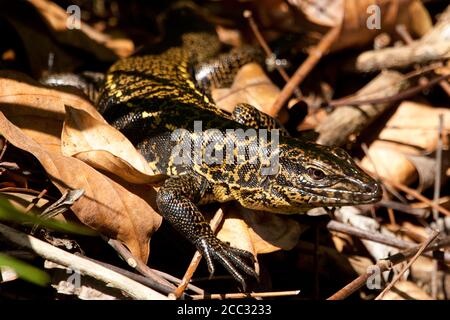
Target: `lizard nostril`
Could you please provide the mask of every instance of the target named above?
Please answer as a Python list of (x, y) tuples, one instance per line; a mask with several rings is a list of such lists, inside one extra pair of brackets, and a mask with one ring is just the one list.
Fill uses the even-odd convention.
[(378, 191), (378, 184), (370, 184), (365, 187), (366, 192), (370, 193), (374, 194), (372, 193), (377, 193)]

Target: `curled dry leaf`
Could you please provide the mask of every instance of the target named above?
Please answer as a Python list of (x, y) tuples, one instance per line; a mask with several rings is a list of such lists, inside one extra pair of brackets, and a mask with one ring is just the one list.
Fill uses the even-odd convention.
[(0, 111), (4, 113), (8, 119), (10, 121), (23, 130), (25, 134), (37, 141), (45, 148), (49, 150), (59, 151), (61, 142), (60, 141), (61, 132), (65, 115), (64, 105), (67, 104), (79, 106), (100, 121), (104, 121), (102, 117), (91, 103), (75, 94), (67, 93), (44, 87), (27, 76), (19, 73), (0, 71)]
[(70, 106), (66, 106), (66, 118), (61, 136), (62, 142), (62, 151), (64, 155), (72, 156), (89, 164), (94, 167), (108, 172), (117, 175), (128, 182), (142, 184), (150, 183), (154, 184), (159, 182), (167, 177), (164, 175), (155, 175), (144, 158), (135, 148), (131, 143), (122, 133), (103, 121), (94, 117), (89, 113), (81, 109), (75, 108)]
[[(30, 153), (37, 158), (46, 171), (49, 177), (56, 187), (62, 192), (68, 189), (85, 189), (85, 195), (74, 204), (71, 208), (81, 222), (109, 237), (120, 240), (126, 244), (134, 256), (146, 262), (149, 254), (149, 241), (152, 234), (159, 228), (162, 218), (155, 212), (147, 201), (151, 201), (151, 197), (142, 198), (131, 192), (78, 159), (64, 156), (59, 153), (48, 151), (7, 120), (8, 119), (0, 112), (0, 133), (14, 146)], [(155, 191), (149, 187), (145, 189), (150, 193)]]
[(222, 227), (218, 232), (218, 236), (221, 240), (230, 242), (234, 246), (250, 251), (255, 255), (273, 252), (281, 249), (286, 250), (291, 250), (297, 243), (301, 233), (304, 231), (298, 222), (287, 217), (264, 212), (258, 212), (244, 208), (238, 205), (231, 205), (226, 207), (225, 211), (227, 214)]
[[(369, 153), (370, 159), (366, 156), (361, 163), (362, 167), (367, 169), (373, 172), (377, 171), (379, 175), (401, 183), (408, 184), (415, 180), (417, 173), (416, 167), (417, 161), (411, 161), (411, 156), (420, 155), (418, 150), (422, 149), (426, 151), (431, 152), (435, 150), (437, 142), (438, 114), (444, 114), (444, 130), (450, 130), (450, 110), (442, 108), (437, 108), (409, 101), (403, 101), (386, 124), (385, 128), (379, 133), (378, 138), (369, 148)], [(377, 168), (372, 167), (374, 162)]]
[[(394, 27), (398, 24), (405, 24), (410, 31), (419, 36), (425, 34), (432, 26), (432, 21), (428, 12), (421, 2), (417, 0), (409, 0), (405, 1), (397, 0), (319, 0), (315, 1), (301, 0), (287, 0), (291, 5), (299, 11), (300, 15), (296, 20), (306, 19), (311, 25), (307, 26), (304, 30), (310, 30), (311, 34), (319, 28), (328, 28), (341, 25), (342, 30), (338, 41), (333, 44), (331, 51), (363, 46), (371, 43), (376, 36), (382, 32), (393, 33)], [(370, 27), (374, 23), (379, 16), (379, 24), (374, 26)]]
[(232, 112), (237, 104), (242, 103), (247, 103), (272, 116), (277, 116), (276, 111), (272, 111), (271, 108), (280, 91), (278, 87), (274, 85), (259, 65), (255, 63), (252, 63), (245, 65), (238, 71), (231, 87), (227, 88), (213, 89), (212, 92), (212, 96), (218, 107), (226, 111)]
[(80, 21), (79, 29), (75, 27), (69, 28), (67, 24), (74, 23), (74, 16), (72, 16), (56, 4), (47, 0), (30, 0), (29, 2), (36, 8), (44, 20), (53, 36), (61, 43), (87, 51), (95, 55), (98, 60), (114, 62), (119, 57), (124, 57), (128, 56), (133, 52), (134, 48), (133, 42), (128, 39), (114, 39), (110, 36), (94, 29), (88, 25)]

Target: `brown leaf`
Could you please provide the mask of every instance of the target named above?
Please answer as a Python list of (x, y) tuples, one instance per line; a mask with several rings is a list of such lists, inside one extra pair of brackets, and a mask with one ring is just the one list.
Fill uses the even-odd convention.
[[(303, 25), (303, 31), (312, 34), (318, 29), (324, 29), (322, 33), (324, 34), (328, 28), (341, 25), (342, 29), (339, 40), (334, 43), (331, 49), (333, 51), (355, 47), (360, 47), (371, 43), (378, 34), (385, 32), (392, 34), (395, 26), (398, 24), (405, 24), (407, 28), (415, 34), (421, 36), (432, 27), (431, 18), (428, 12), (421, 2), (417, 0), (409, 0), (405, 1), (395, 0), (318, 0), (314, 1), (302, 0), (288, 0), (292, 7), (297, 9), (300, 14), (295, 21), (298, 25)], [(380, 26), (375, 28), (368, 28), (367, 23), (378, 13), (372, 8), (379, 8), (380, 18)], [(306, 19), (310, 24), (306, 24), (302, 19)]]
[(64, 155), (72, 156), (89, 164), (94, 167), (108, 172), (117, 175), (128, 182), (142, 184), (152, 183), (153, 184), (160, 182), (167, 177), (164, 175), (155, 175), (148, 163), (123, 134), (105, 122), (95, 118), (90, 114), (82, 109), (66, 106), (66, 118), (62, 133), (62, 151)]
[(255, 63), (251, 63), (243, 66), (238, 72), (230, 88), (212, 89), (212, 96), (218, 107), (225, 110), (232, 112), (237, 104), (242, 103), (247, 103), (272, 116), (276, 116), (277, 111), (272, 111), (271, 108), (280, 91), (278, 87), (274, 85), (259, 65)]
[(56, 4), (50, 1), (44, 0), (30, 0), (30, 2), (39, 12), (48, 26), (51, 33), (60, 43), (75, 47), (94, 54), (99, 60), (106, 61), (115, 61), (117, 56), (122, 57), (128, 56), (133, 52), (134, 48), (133, 42), (128, 39), (114, 39), (110, 36), (97, 31), (81, 21), (80, 25), (80, 29), (69, 29), (67, 25), (70, 15), (64, 10)]
[(256, 254), (270, 253), (281, 249), (286, 250), (290, 250), (297, 244), (300, 234), (304, 231), (299, 224), (299, 223), (287, 217), (278, 215), (272, 213), (249, 210), (237, 205), (230, 205), (225, 208), (227, 214), (222, 227), (218, 233), (219, 239), (229, 242), (233, 245)]
[(414, 283), (410, 281), (398, 281), (395, 285), (390, 291), (386, 293), (382, 300), (433, 300), (429, 294), (424, 291), (424, 290)]
[(301, 0), (287, 0), (291, 5), (296, 7), (304, 13), (308, 20), (312, 21), (316, 24), (331, 27), (336, 26), (341, 24), (344, 16), (344, 5), (343, 7), (344, 0), (335, 0), (333, 1), (325, 0), (307, 1)]
[(401, 183), (409, 184), (414, 181), (417, 176), (416, 164), (411, 161), (412, 156), (420, 154), (417, 148), (426, 150), (431, 152), (435, 150), (437, 142), (438, 115), (442, 113), (444, 116), (444, 129), (450, 130), (450, 111), (447, 109), (434, 107), (409, 101), (403, 101), (386, 124), (385, 128), (378, 134), (378, 140), (371, 144), (369, 151), (370, 159), (366, 156), (361, 163), (362, 167), (374, 172), (373, 163), (376, 163), (376, 170), (380, 176), (385, 177)]
[(97, 119), (103, 119), (91, 103), (77, 95), (43, 87), (37, 82), (25, 75), (9, 71), (0, 71), (0, 109), (12, 123), (21, 128), (25, 134), (37, 141), (48, 150), (60, 151), (60, 139), (62, 127), (65, 115), (65, 104), (75, 105), (81, 107)]
[[(41, 164), (56, 187), (62, 192), (68, 189), (83, 189), (86, 193), (71, 208), (80, 221), (107, 236), (124, 242), (135, 256), (146, 263), (149, 253), (149, 240), (152, 234), (159, 228), (162, 218), (152, 208), (147, 201), (151, 201), (151, 197), (142, 198), (128, 191), (123, 187), (81, 161), (77, 159), (64, 156), (56, 152), (49, 152), (32, 139), (27, 136), (18, 128), (8, 121), (4, 115), (0, 112), (0, 133), (13, 145), (18, 148), (31, 153)], [(149, 193), (155, 192), (148, 186)]]

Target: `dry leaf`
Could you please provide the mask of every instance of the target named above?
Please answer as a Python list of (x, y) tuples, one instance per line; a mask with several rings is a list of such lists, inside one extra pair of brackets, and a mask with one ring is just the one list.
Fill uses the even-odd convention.
[(70, 29), (67, 25), (70, 21), (70, 15), (62, 8), (53, 2), (46, 0), (28, 0), (38, 11), (43, 18), (53, 36), (61, 43), (87, 51), (95, 55), (95, 57), (102, 61), (114, 62), (118, 57), (128, 57), (134, 50), (134, 46), (132, 41), (128, 39), (114, 39), (110, 36), (102, 33), (96, 30), (84, 23), (80, 21), (80, 29), (74, 28)]
[(242, 103), (247, 103), (272, 116), (278, 115), (272, 111), (271, 108), (280, 91), (278, 87), (275, 86), (267, 76), (263, 70), (262, 67), (255, 63), (251, 63), (243, 66), (238, 72), (231, 87), (227, 88), (213, 89), (212, 92), (212, 97), (219, 108), (232, 112), (237, 104)]
[[(408, 0), (404, 1), (396, 0), (321, 0), (314, 1), (302, 0), (288, 0), (289, 3), (299, 11), (300, 15), (296, 18), (296, 23), (305, 25), (305, 22), (298, 22), (298, 20), (306, 19), (311, 25), (304, 27), (302, 31), (309, 30), (312, 35), (318, 28), (325, 29), (332, 27), (341, 25), (342, 30), (339, 38), (332, 46), (331, 51), (364, 46), (371, 43), (378, 34), (385, 32), (392, 34), (396, 25), (403, 24), (416, 35), (420, 36), (429, 31), (432, 26), (431, 18), (427, 10), (419, 0)], [(376, 7), (381, 15), (379, 27), (373, 28), (368, 28), (368, 22), (376, 16)]]
[(155, 175), (144, 158), (122, 133), (103, 121), (95, 118), (85, 111), (74, 107), (66, 106), (66, 118), (62, 133), (62, 151), (64, 155), (71, 156), (83, 161), (94, 167), (119, 176), (128, 182), (142, 184), (151, 183), (155, 184), (165, 179), (166, 175)]
[(300, 0), (287, 0), (291, 5), (302, 11), (302, 12), (307, 18), (309, 20), (315, 24), (325, 26), (331, 27), (340, 25), (344, 16), (344, 0), (333, 0), (335, 1), (323, 0), (310, 1)]
[[(124, 242), (130, 250), (134, 256), (146, 262), (149, 254), (149, 240), (151, 236), (160, 226), (162, 219), (152, 208), (147, 201), (151, 201), (151, 197), (142, 198), (128, 191), (123, 187), (76, 158), (67, 157), (55, 152), (49, 152), (36, 142), (27, 136), (18, 128), (8, 121), (4, 115), (0, 112), (0, 133), (14, 146), (30, 153), (37, 158), (46, 171), (49, 177), (58, 189), (63, 192), (69, 189), (83, 189), (86, 193), (71, 208), (81, 222), (107, 236)], [(147, 187), (148, 192), (154, 192), (153, 188)]]
[(419, 287), (414, 283), (410, 281), (398, 281), (392, 289), (384, 296), (382, 300), (433, 300), (424, 290)]
[(401, 183), (408, 184), (414, 181), (417, 176), (416, 168), (408, 155), (415, 155), (419, 154), (417, 148), (423, 149), (430, 152), (436, 148), (437, 140), (438, 114), (444, 114), (444, 129), (450, 130), (450, 109), (437, 108), (409, 101), (403, 101), (386, 124), (385, 128), (381, 131), (376, 141), (370, 146), (369, 151), (370, 160), (367, 156), (361, 162), (362, 167), (374, 172), (373, 163), (376, 163), (376, 170), (379, 175)]
[(255, 254), (261, 254), (273, 252), (281, 249), (286, 250), (290, 250), (296, 245), (301, 234), (304, 230), (296, 221), (284, 216), (280, 216), (273, 213), (263, 212), (258, 212), (244, 208), (238, 205), (231, 205), (226, 208), (226, 212), (230, 213), (230, 217), (226, 216), (223, 228), (219, 231), (218, 236), (222, 241), (227, 241)]
[(59, 151), (61, 142), (60, 141), (61, 132), (65, 114), (64, 104), (75, 105), (81, 107), (97, 119), (102, 119), (101, 116), (91, 104), (91, 103), (77, 95), (63, 92), (53, 89), (46, 88), (41, 85), (27, 76), (19, 73), (0, 71), (0, 109), (12, 123), (21, 128), (25, 134), (37, 141), (48, 150)]

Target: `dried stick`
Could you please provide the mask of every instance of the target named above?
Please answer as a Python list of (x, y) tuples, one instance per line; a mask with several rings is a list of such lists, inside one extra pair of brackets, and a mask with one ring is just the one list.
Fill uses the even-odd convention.
[[(438, 134), (438, 138), (436, 150), (436, 157), (435, 178), (434, 187), (433, 204), (439, 204), (441, 182), (442, 160), (442, 153), (443, 143), (442, 139), (443, 129), (443, 123), (444, 121), (443, 114), (439, 114)], [(431, 294), (432, 298), (436, 299), (437, 297), (438, 276), (437, 275), (438, 267), (438, 263), (434, 260), (431, 278)], [(439, 215), (438, 211), (434, 207), (432, 211), (434, 221), (437, 222)]]
[[(387, 235), (382, 234), (378, 232), (364, 230), (347, 224), (332, 220), (327, 225), (327, 229), (330, 231), (340, 232), (363, 239), (368, 240), (387, 245), (393, 247), (401, 249), (409, 249), (413, 248), (417, 245), (411, 242), (400, 239)], [(438, 259), (450, 264), (450, 255), (447, 251), (441, 254), (443, 255), (436, 256), (431, 253), (424, 253), (424, 255), (431, 259)], [(450, 237), (446, 237), (439, 242), (439, 246), (448, 246), (450, 243)], [(437, 247), (433, 247), (433, 250), (437, 249)]]
[(431, 80), (400, 92), (390, 96), (383, 97), (364, 100), (357, 100), (345, 99), (333, 100), (329, 102), (329, 106), (335, 107), (344, 106), (352, 106), (370, 104), (391, 103), (409, 98), (414, 96), (422, 91), (442, 82), (450, 78), (450, 73), (445, 75), (439, 76)]
[(426, 63), (430, 61), (441, 59), (445, 59), (450, 57), (450, 42), (448, 36), (448, 25), (450, 22), (450, 5), (446, 10), (441, 14), (439, 20), (432, 29), (419, 40), (402, 47), (392, 47), (379, 50), (366, 51), (357, 57), (356, 69), (363, 72), (381, 70), (383, 69), (397, 67), (397, 68), (404, 67), (417, 63)]
[(74, 254), (83, 258), (103, 266), (113, 271), (121, 274), (131, 279), (160, 292), (167, 294), (171, 293), (173, 290), (173, 286), (167, 286), (156, 281), (148, 277), (143, 276), (113, 265), (94, 259), (89, 257), (83, 256), (79, 254)]
[[(106, 239), (105, 239), (127, 263), (130, 267), (134, 268), (138, 272), (154, 281), (158, 282), (163, 285), (170, 286), (173, 290), (177, 287), (166, 281), (170, 281), (177, 284), (181, 283), (181, 280), (168, 274), (158, 270), (149, 267), (141, 261), (135, 258), (127, 248), (120, 242), (116, 240), (112, 239)], [(205, 292), (203, 290), (193, 285), (189, 284), (187, 288), (198, 294), (202, 294)]]
[(338, 37), (341, 29), (339, 25), (329, 30), (321, 40), (317, 46), (310, 51), (308, 56), (304, 62), (303, 62), (283, 88), (273, 105), (271, 110), (280, 110), (290, 97), (294, 91), (301, 83), (309, 73), (326, 53)]
[(123, 291), (132, 298), (142, 300), (166, 300), (167, 297), (158, 292), (124, 276), (86, 259), (67, 252), (51, 245), (34, 237), (18, 231), (0, 223), (0, 234), (5, 238), (13, 243), (26, 248), (34, 252), (40, 256), (46, 259), (65, 266), (73, 270), (76, 270), (83, 274), (93, 277), (111, 286)]
[(450, 211), (443, 207), (435, 203), (431, 200), (422, 195), (415, 190), (408, 187), (402, 184), (384, 177), (382, 177), (383, 183), (386, 183), (412, 196), (418, 200), (424, 203), (437, 210), (443, 214), (449, 216), (450, 216)]
[[(403, 41), (407, 44), (411, 44), (414, 42), (412, 38), (405, 25), (401, 24), (396, 26), (396, 30), (398, 34), (402, 37)], [(450, 86), (447, 80), (443, 80), (439, 82), (440, 87), (446, 92), (446, 93), (450, 98)], [(417, 70), (420, 68), (416, 66), (415, 69)], [(425, 78), (428, 83), (429, 79)]]
[(255, 298), (264, 298), (273, 297), (290, 296), (294, 296), (299, 294), (301, 290), (296, 290), (292, 291), (287, 291), (269, 292), (247, 293), (237, 293), (217, 294), (195, 295), (191, 296), (193, 300), (216, 299), (232, 299)]
[[(254, 19), (250, 10), (244, 10), (243, 16), (247, 19), (250, 26), (258, 42), (264, 51), (268, 60), (275, 55), (268, 45), (264, 38), (260, 32), (258, 27)], [(281, 67), (275, 64), (275, 67), (281, 76), (285, 80), (286, 84), (290, 79), (288, 75), (285, 70)], [(302, 94), (297, 85), (294, 90), (294, 94), (295, 94), (297, 98), (301, 98)]]
[[(345, 101), (339, 101), (347, 105), (334, 109), (317, 127), (316, 130), (319, 134), (318, 143), (328, 145), (341, 145), (347, 142), (350, 135), (360, 132), (381, 115), (385, 111), (394, 105), (391, 101), (377, 104), (366, 103), (356, 107), (347, 104), (349, 100)], [(369, 83), (358, 92), (354, 100), (358, 97), (370, 94), (374, 94), (376, 98), (389, 97), (396, 94), (409, 85), (409, 81), (405, 80), (403, 75), (395, 71), (384, 71), (377, 76)]]
[(136, 259), (126, 247), (119, 241), (112, 239), (108, 239), (105, 237), (101, 237), (106, 240), (109, 245), (125, 260), (130, 267), (134, 269), (138, 272), (154, 281), (166, 286), (170, 287), (175, 288), (175, 286), (166, 280), (157, 275), (144, 263), (138, 259)]
[[(380, 274), (383, 272), (390, 270), (396, 265), (406, 260), (415, 255), (422, 246), (417, 246), (391, 256), (384, 260), (380, 260), (373, 266), (372, 270), (378, 270)], [(326, 300), (342, 300), (346, 298), (359, 289), (364, 285), (372, 274), (367, 272), (358, 277), (354, 280), (338, 291)], [(433, 245), (426, 248), (425, 251), (435, 250), (437, 246)]]
[(421, 41), (416, 41), (408, 46), (398, 47), (391, 47), (373, 51), (368, 51), (363, 53), (357, 57), (356, 66), (357, 71), (362, 72), (371, 72), (384, 69), (401, 68), (409, 66), (412, 64), (417, 63), (425, 64), (431, 61), (450, 58), (450, 41), (445, 41), (433, 43), (425, 43)]
[(35, 199), (31, 202), (30, 203), (26, 208), (24, 212), (26, 213), (30, 211), (43, 196), (47, 193), (47, 189), (44, 188)]
[[(189, 266), (184, 275), (180, 284), (177, 288), (173, 293), (169, 295), (170, 298), (179, 299), (185, 290), (198, 266), (202, 257), (200, 252), (197, 250), (194, 255)], [(210, 225), (213, 232), (217, 229), (221, 222), (223, 218), (224, 214), (222, 210), (223, 209), (219, 209), (214, 216), (210, 222)]]
[(375, 299), (376, 300), (381, 300), (385, 295), (395, 284), (401, 277), (411, 266), (417, 259), (421, 254), (431, 243), (431, 242), (435, 240), (439, 234), (439, 232), (438, 231), (434, 231), (432, 235), (429, 238), (429, 239), (422, 244), (417, 252), (409, 262), (403, 268), (395, 277)]

